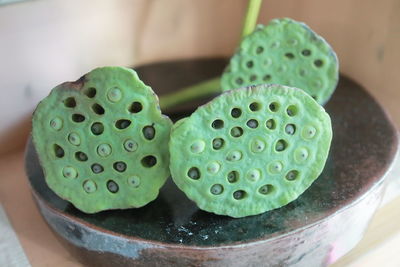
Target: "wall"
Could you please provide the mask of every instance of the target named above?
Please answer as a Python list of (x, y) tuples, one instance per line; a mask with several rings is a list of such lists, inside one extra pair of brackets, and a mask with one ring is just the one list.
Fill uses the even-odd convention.
[[(174, 58), (185, 58), (196, 56), (230, 55), (237, 44), (241, 25), (241, 19), (245, 10), (246, 0), (121, 0), (117, 1), (101, 0), (37, 0), (0, 7), (0, 93), (0, 154), (22, 146), (29, 130), (29, 116), (39, 100), (48, 94), (50, 89), (63, 81), (75, 79), (95, 67), (106, 65), (130, 65)], [(338, 0), (334, 1), (320, 0), (265, 0), (259, 20), (264, 23), (275, 17), (290, 17), (305, 22), (329, 41), (338, 54), (341, 65), (341, 71), (363, 84), (391, 113), (397, 125), (400, 125), (400, 114), (397, 102), (400, 97), (400, 78), (398, 65), (400, 54), (397, 50), (400, 45), (400, 0)]]

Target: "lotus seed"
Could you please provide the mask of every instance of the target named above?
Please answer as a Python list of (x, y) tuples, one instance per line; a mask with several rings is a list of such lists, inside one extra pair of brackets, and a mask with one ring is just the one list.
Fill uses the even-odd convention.
[(110, 145), (108, 144), (102, 144), (97, 147), (97, 151), (98, 155), (102, 157), (106, 157), (110, 155), (112, 151), (112, 149)]
[(287, 148), (287, 144), (286, 141), (282, 140), (280, 140), (276, 143), (275, 148), (275, 150), (279, 152), (280, 152), (284, 150)]
[(246, 177), (249, 181), (254, 182), (258, 181), (260, 179), (261, 175), (261, 174), (260, 170), (256, 169), (255, 169), (248, 171), (246, 175)]
[(276, 128), (276, 124), (274, 120), (273, 119), (269, 119), (266, 123), (266, 126), (267, 128), (272, 130)]
[(223, 191), (223, 186), (219, 184), (216, 184), (211, 187), (210, 192), (214, 195), (220, 195)]
[(295, 132), (296, 128), (294, 124), (289, 124), (285, 126), (285, 132), (290, 135), (293, 135)]
[(256, 139), (252, 141), (251, 146), (251, 151), (255, 153), (259, 153), (263, 151), (264, 151), (266, 145), (264, 141), (259, 139)]
[(128, 180), (128, 184), (133, 187), (136, 188), (138, 188), (140, 185), (140, 178), (137, 176), (131, 176), (133, 177), (129, 177)]
[(238, 181), (239, 177), (239, 173), (236, 171), (232, 171), (228, 173), (227, 178), (230, 183), (234, 183)]
[(75, 155), (76, 159), (80, 161), (87, 161), (88, 159), (87, 155), (84, 153), (80, 151), (78, 152), (76, 152)]
[(80, 145), (81, 141), (79, 136), (78, 134), (73, 132), (74, 133), (70, 133), (68, 136), (68, 140), (71, 144), (76, 146)]
[(95, 135), (99, 135), (103, 133), (104, 131), (104, 127), (102, 123), (98, 122), (94, 123), (93, 123), (91, 127), (91, 132)]
[(59, 131), (63, 126), (63, 122), (61, 118), (57, 117), (55, 118), (50, 121), (50, 125), (54, 130)]
[(252, 120), (247, 121), (247, 123), (246, 123), (249, 128), (253, 128), (253, 129), (258, 127), (258, 121), (254, 119), (250, 119)]
[(259, 188), (259, 193), (264, 194), (262, 195), (266, 195), (272, 192), (273, 188), (273, 186), (271, 185), (264, 185)]
[(103, 172), (104, 170), (104, 168), (99, 164), (96, 163), (91, 166), (92, 172), (97, 174)]
[(281, 172), (283, 168), (283, 164), (281, 162), (277, 161), (273, 162), (268, 165), (268, 171), (272, 174), (277, 174)]
[(124, 142), (124, 146), (125, 150), (129, 152), (133, 152), (137, 150), (138, 148), (138, 144), (134, 141), (130, 139), (129, 139)]
[(231, 129), (231, 136), (236, 138), (242, 136), (243, 134), (243, 129), (240, 127), (235, 127)]
[(119, 172), (123, 172), (125, 171), (127, 167), (125, 163), (120, 161), (121, 162), (115, 162), (113, 165), (114, 169)]
[(244, 198), (246, 193), (244, 192), (246, 191), (240, 190), (236, 191), (233, 193), (233, 195), (234, 199), (239, 200)]
[(197, 153), (195, 154), (203, 152), (205, 148), (205, 142), (202, 140), (198, 140), (196, 141), (191, 145), (190, 149), (192, 153)]
[(207, 166), (207, 171), (212, 174), (216, 174), (220, 169), (220, 164), (218, 162), (214, 161), (212, 162), (210, 162)]
[(91, 180), (86, 180), (83, 184), (83, 189), (88, 193), (92, 193), (96, 191), (97, 190), (97, 186), (95, 182)]
[(306, 160), (308, 158), (309, 154), (307, 149), (305, 148), (300, 148), (296, 149), (294, 157), (296, 162), (302, 162)]
[(115, 103), (120, 101), (122, 97), (122, 93), (120, 89), (116, 87), (115, 87), (113, 88), (112, 88), (108, 91), (107, 96), (108, 100)]
[(75, 168), (68, 166), (69, 167), (64, 167), (63, 170), (63, 176), (66, 178), (70, 178), (68, 179), (75, 178), (79, 175), (78, 174)]
[(155, 128), (152, 126), (145, 126), (143, 129), (143, 133), (144, 137), (148, 140), (152, 140), (155, 136)]
[(117, 193), (119, 191), (119, 187), (117, 183), (111, 180), (107, 182), (107, 189), (112, 193)]
[(221, 149), (222, 148), (224, 144), (224, 140), (221, 138), (216, 138), (215, 140), (214, 138), (212, 144), (214, 149), (217, 150)]
[(231, 161), (239, 161), (242, 157), (242, 153), (239, 151), (232, 151), (228, 153), (226, 157), (226, 160)]
[(298, 175), (298, 171), (294, 170), (291, 170), (293, 171), (288, 172), (286, 176), (286, 179), (290, 181), (292, 181), (296, 179)]
[(200, 172), (198, 168), (194, 167), (193, 167), (189, 169), (188, 173), (188, 177), (192, 178), (190, 179), (198, 180), (200, 177)]
[(240, 117), (242, 113), (241, 109), (237, 108), (233, 108), (231, 111), (231, 116), (234, 118), (238, 118)]
[(315, 127), (310, 125), (308, 125), (303, 128), (301, 136), (302, 136), (304, 140), (305, 139), (307, 140), (312, 139), (315, 135), (317, 131)]

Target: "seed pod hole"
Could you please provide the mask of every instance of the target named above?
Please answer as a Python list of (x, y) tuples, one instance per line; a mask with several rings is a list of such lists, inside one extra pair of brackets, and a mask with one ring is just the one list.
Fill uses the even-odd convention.
[(73, 114), (72, 116), (72, 120), (77, 123), (83, 122), (85, 120), (85, 116), (84, 116), (80, 114)]
[(146, 157), (142, 158), (141, 162), (142, 166), (144, 166), (146, 168), (150, 168), (156, 165), (157, 163), (157, 158), (154, 156), (150, 155), (148, 156), (144, 156)]
[(276, 128), (276, 124), (274, 119), (270, 119), (266, 121), (266, 126), (268, 129), (272, 130)]
[(224, 121), (220, 119), (217, 119), (213, 121), (211, 126), (213, 127), (211, 128), (218, 129), (222, 129), (224, 126)]
[(137, 150), (138, 146), (137, 142), (136, 142), (132, 140), (129, 139), (124, 142), (124, 149), (129, 152), (133, 152)]
[(122, 119), (118, 120), (115, 124), (115, 127), (119, 129), (125, 129), (131, 125), (131, 121), (126, 119)]
[(293, 60), (295, 56), (294, 55), (294, 54), (289, 52), (290, 53), (285, 53), (285, 57), (291, 60), (292, 58)]
[(285, 140), (281, 139), (280, 141), (279, 139), (275, 145), (275, 151), (280, 152), (284, 151), (287, 148), (288, 144)]
[(258, 191), (260, 194), (267, 195), (273, 192), (274, 191), (274, 187), (270, 184), (266, 184), (266, 185), (261, 186)]
[(96, 94), (96, 89), (92, 87), (85, 89), (84, 92), (85, 95), (90, 98), (94, 98)]
[(292, 117), (297, 115), (298, 114), (298, 110), (297, 106), (293, 105), (289, 105), (291, 106), (288, 106), (286, 112), (287, 110), (287, 114)]
[(275, 112), (277, 112), (279, 110), (279, 106), (280, 106), (278, 102), (274, 102), (270, 103), (269, 107), (270, 111)]
[(251, 75), (249, 78), (250, 82), (253, 82), (257, 80), (257, 75)]
[(96, 122), (92, 124), (91, 128), (91, 132), (95, 135), (99, 135), (103, 133), (104, 132), (104, 128), (103, 124), (99, 122)]
[(104, 108), (100, 105), (96, 103), (92, 105), (92, 108), (93, 112), (99, 115), (103, 115), (105, 112)]
[(235, 81), (237, 85), (242, 85), (244, 83), (243, 79), (239, 77), (239, 79), (238, 77)]
[(72, 145), (79, 146), (81, 141), (79, 135), (77, 133), (73, 132), (69, 134), (67, 138), (68, 140)]
[(197, 153), (196, 154), (203, 152), (205, 148), (205, 144), (206, 145), (204, 141), (202, 140), (196, 140), (195, 143), (194, 141), (190, 147), (190, 151), (193, 153)]
[(242, 152), (237, 150), (236, 150), (229, 152), (226, 156), (226, 160), (228, 161), (235, 162), (233, 161), (238, 161), (242, 159)]
[(86, 193), (93, 193), (97, 190), (97, 186), (95, 182), (91, 180), (85, 180), (83, 183), (83, 188)]
[(56, 144), (54, 144), (53, 147), (54, 153), (57, 158), (63, 158), (65, 154), (64, 149), (60, 146)]
[(143, 135), (145, 139), (150, 140), (154, 139), (156, 131), (155, 130), (154, 126), (152, 125), (147, 125), (149, 126), (145, 126), (142, 131)]
[(319, 59), (318, 59), (314, 61), (314, 65), (319, 68), (323, 66), (323, 61)]
[(70, 166), (66, 166), (68, 167), (64, 167), (62, 172), (64, 177), (70, 179), (76, 178), (78, 175), (78, 173), (75, 168), (74, 168)]
[(128, 184), (133, 187), (136, 188), (138, 188), (140, 185), (141, 181), (140, 177), (136, 176), (131, 176), (133, 177), (129, 177), (127, 180)]
[(76, 107), (76, 101), (74, 97), (69, 97), (67, 98), (63, 101), (65, 106), (69, 108), (73, 108)]
[(241, 109), (237, 108), (233, 108), (231, 111), (231, 116), (234, 118), (239, 118), (242, 114), (242, 113)]
[(55, 118), (53, 118), (50, 122), (50, 124), (49, 122), (51, 128), (57, 131), (61, 130), (61, 129), (63, 126), (63, 122), (61, 118), (57, 117)]
[(256, 49), (256, 54), (260, 54), (263, 53), (264, 49), (262, 46), (258, 46)]
[(287, 124), (285, 127), (285, 132), (290, 135), (294, 135), (294, 134), (296, 131), (296, 126), (293, 124)]
[(213, 139), (212, 143), (213, 149), (217, 150), (221, 150), (219, 149), (223, 148), (225, 142), (224, 139), (220, 138), (216, 138), (214, 139)]
[(249, 68), (253, 68), (254, 64), (255, 63), (251, 60), (247, 62), (246, 63), (246, 67)]
[(305, 50), (302, 50), (301, 54), (304, 56), (310, 56), (311, 54), (311, 50), (307, 49), (303, 49)]
[(125, 171), (127, 167), (126, 163), (125, 163), (121, 161), (117, 162), (116, 161), (113, 165), (113, 167), (116, 171), (120, 172), (124, 172)]
[(218, 195), (222, 194), (222, 193), (224, 189), (222, 185), (220, 184), (214, 184), (210, 189), (211, 194), (216, 195)]
[(237, 138), (243, 135), (243, 129), (240, 127), (233, 127), (230, 132), (231, 136), (235, 138)]
[(263, 76), (263, 81), (266, 82), (271, 80), (272, 76), (269, 74), (267, 74)]
[(132, 113), (139, 113), (141, 110), (142, 112), (143, 106), (140, 102), (134, 101), (136, 102), (133, 102), (129, 108), (129, 111)]
[(96, 163), (94, 164), (92, 164), (91, 167), (92, 172), (96, 174), (100, 173), (104, 171), (104, 169), (100, 164)]
[(254, 129), (258, 127), (258, 121), (254, 119), (251, 119), (247, 121), (246, 125), (250, 128)]
[(107, 97), (109, 101), (114, 103), (119, 102), (122, 98), (122, 92), (118, 87), (114, 87), (110, 89), (109, 88), (107, 95)]
[(112, 193), (117, 193), (119, 191), (119, 187), (118, 185), (115, 181), (111, 180), (107, 181), (107, 189)]
[(187, 175), (188, 177), (192, 179), (196, 180), (200, 179), (201, 175), (200, 170), (196, 167), (192, 167), (188, 170)]
[(97, 148), (97, 154), (102, 157), (106, 157), (110, 155), (112, 152), (112, 147), (108, 144), (104, 143), (106, 144), (100, 144)]
[(238, 190), (233, 193), (233, 198), (237, 200), (240, 200), (245, 198), (246, 196), (246, 192), (243, 190)]
[(249, 109), (254, 112), (259, 111), (261, 108), (261, 104), (257, 102), (253, 102), (249, 105)]
[(296, 170), (292, 170), (288, 172), (285, 177), (287, 180), (292, 181), (297, 179), (299, 172)]
[(88, 160), (88, 156), (83, 152), (81, 151), (79, 151), (75, 153), (75, 156), (76, 160), (84, 162)]
[(228, 173), (227, 178), (228, 182), (231, 183), (236, 183), (239, 179), (239, 173), (236, 171), (232, 171)]

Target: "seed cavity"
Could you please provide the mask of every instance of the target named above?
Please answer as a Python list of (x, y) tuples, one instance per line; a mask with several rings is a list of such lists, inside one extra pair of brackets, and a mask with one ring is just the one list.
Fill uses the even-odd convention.
[(112, 153), (112, 149), (110, 145), (108, 144), (102, 144), (97, 147), (97, 154), (102, 157), (106, 157), (110, 155)]
[(129, 111), (132, 113), (140, 113), (138, 112), (142, 111), (143, 107), (142, 103), (141, 103), (137, 101), (133, 102), (129, 108)]
[(276, 161), (274, 162), (273, 162), (268, 165), (268, 169), (269, 173), (273, 174), (277, 174), (281, 172), (283, 169), (283, 165), (280, 161)]
[(91, 194), (89, 193), (93, 193), (97, 190), (97, 186), (95, 182), (89, 179), (90, 180), (85, 180), (83, 183), (83, 188), (85, 192)]
[(288, 172), (285, 177), (287, 180), (292, 181), (296, 180), (298, 176), (299, 172), (296, 170), (292, 170)]
[(314, 61), (314, 65), (318, 68), (322, 67), (323, 65), (323, 61), (319, 59), (318, 59)]
[(216, 195), (220, 195), (223, 191), (224, 189), (222, 185), (220, 184), (214, 184), (210, 189), (211, 194)]
[(241, 160), (242, 156), (242, 153), (240, 151), (234, 150), (236, 151), (232, 151), (227, 154), (226, 159), (226, 160), (231, 161), (237, 161)]
[(224, 126), (224, 121), (220, 119), (217, 119), (213, 121), (211, 126), (213, 127), (211, 128), (218, 129), (222, 129)]
[(316, 134), (317, 131), (315, 127), (310, 125), (308, 125), (304, 127), (302, 131), (301, 135), (303, 138), (304, 139), (309, 140), (313, 138)]
[(122, 130), (122, 129), (126, 129), (127, 128), (131, 125), (131, 121), (126, 119), (121, 119), (119, 120), (115, 123), (115, 127)]
[(157, 163), (157, 158), (155, 156), (149, 155), (142, 158), (141, 162), (142, 166), (144, 166), (146, 168), (150, 168), (156, 165)]
[(243, 79), (239, 77), (239, 79), (238, 77), (235, 81), (237, 85), (242, 85), (244, 83)]
[(266, 121), (266, 126), (268, 129), (272, 130), (276, 128), (276, 124), (274, 119), (270, 119)]
[(131, 187), (138, 188), (140, 185), (141, 181), (140, 177), (136, 176), (131, 176), (133, 177), (130, 177), (127, 179), (128, 185), (133, 186)]
[(81, 151), (79, 151), (75, 153), (75, 156), (76, 160), (84, 162), (88, 160), (88, 156), (83, 152)]
[(295, 58), (293, 57), (295, 57), (293, 53), (285, 53), (285, 57), (291, 60)]
[(246, 175), (247, 180), (251, 181), (249, 182), (254, 182), (258, 181), (261, 177), (261, 171), (257, 169), (251, 169), (253, 170), (249, 170)]
[(252, 82), (253, 82), (257, 80), (257, 75), (253, 75), (255, 74), (251, 75), (249, 79), (251, 83)]
[(269, 109), (269, 110), (273, 112), (277, 112), (279, 110), (279, 106), (280, 106), (278, 102), (272, 102), (271, 104), (270, 102)]
[(104, 127), (102, 123), (100, 122), (96, 122), (92, 124), (91, 128), (91, 132), (95, 135), (101, 135), (104, 131)]
[(220, 138), (216, 138), (214, 139), (213, 139), (212, 143), (213, 149), (218, 150), (222, 149), (224, 147), (224, 143), (225, 143), (224, 139)]
[(245, 198), (246, 196), (246, 192), (243, 190), (238, 190), (233, 193), (233, 198), (237, 200), (240, 200)]
[(260, 194), (267, 195), (273, 192), (274, 191), (274, 187), (270, 184), (266, 184), (266, 185), (261, 186), (258, 191), (259, 191)]
[(153, 125), (148, 125), (144, 127), (142, 131), (143, 135), (145, 139), (150, 140), (154, 139), (156, 133), (155, 129)]
[(286, 110), (288, 115), (292, 117), (297, 115), (298, 114), (298, 110), (297, 106), (293, 105), (289, 105), (291, 106), (288, 106)]
[(95, 163), (91, 165), (91, 169), (93, 173), (97, 174), (103, 172), (104, 170), (103, 166), (99, 165), (101, 164)]
[(258, 138), (258, 139), (253, 140), (251, 144), (251, 151), (255, 153), (259, 153), (263, 151), (264, 151), (265, 147), (266, 147), (266, 143), (262, 140)]
[(263, 81), (266, 82), (271, 80), (272, 76), (269, 74), (267, 74), (263, 76)]
[(298, 148), (294, 153), (294, 157), (296, 162), (300, 163), (305, 161), (309, 157), (309, 153), (307, 149), (303, 147), (304, 148)]
[(285, 127), (285, 132), (290, 135), (294, 135), (294, 134), (296, 131), (296, 126), (293, 124), (287, 124)]
[(78, 173), (75, 168), (71, 167), (72, 166), (68, 166), (63, 168), (63, 175), (65, 178), (72, 179), (77, 177), (78, 175)]
[(264, 49), (262, 46), (258, 46), (256, 49), (256, 54), (260, 54), (263, 53)]
[(246, 64), (247, 68), (253, 68), (254, 64), (254, 62), (250, 60), (250, 62), (249, 60)]
[(231, 129), (230, 133), (232, 137), (237, 138), (243, 135), (243, 129), (240, 127), (235, 127)]
[(124, 142), (124, 149), (129, 152), (133, 152), (137, 150), (138, 149), (138, 145), (137, 142), (134, 141), (130, 139), (129, 139)]
[(194, 142), (190, 147), (191, 152), (197, 154), (203, 152), (205, 148), (205, 142), (202, 140), (198, 140)]
[(215, 174), (219, 172), (221, 166), (218, 162), (214, 161), (209, 163), (208, 163), (207, 167), (207, 171), (211, 174)]
[(81, 142), (81, 140), (78, 134), (74, 132), (73, 132), (68, 135), (68, 140), (71, 144), (75, 146), (79, 146)]
[(239, 118), (242, 114), (242, 113), (241, 109), (237, 108), (233, 108), (231, 111), (231, 116), (234, 118)]
[(311, 50), (307, 49), (303, 49), (305, 50), (302, 50), (301, 54), (304, 56), (310, 56), (311, 54)]
[(249, 105), (249, 109), (254, 112), (261, 110), (261, 104), (257, 102), (253, 102)]
[(63, 158), (65, 154), (64, 149), (60, 146), (58, 144), (54, 144), (53, 147), (54, 153), (57, 158)]
[(187, 175), (188, 177), (194, 180), (196, 180), (200, 179), (201, 175), (200, 170), (196, 167), (192, 167), (188, 170)]
[(126, 163), (125, 163), (121, 161), (117, 162), (116, 161), (113, 165), (113, 167), (116, 171), (120, 172), (124, 172), (125, 171), (127, 167)]
[(114, 103), (119, 102), (122, 98), (122, 94), (121, 90), (117, 87), (115, 87), (108, 90), (107, 97), (109, 101)]
[(92, 87), (89, 88), (84, 90), (84, 94), (88, 97), (90, 98), (94, 98), (96, 95), (96, 89)]
[(236, 183), (238, 181), (239, 177), (239, 173), (236, 171), (232, 171), (228, 173), (227, 178), (228, 182), (231, 183)]
[(281, 139), (282, 140), (278, 140), (275, 146), (275, 151), (279, 152), (283, 151), (287, 148), (288, 144), (285, 140)]
[(119, 191), (119, 187), (117, 183), (115, 181), (111, 180), (110, 179), (107, 183), (107, 189), (112, 193), (117, 193)]
[(246, 125), (250, 128), (254, 129), (258, 127), (258, 121), (254, 119), (251, 119), (247, 121)]
[(85, 116), (84, 116), (81, 114), (73, 114), (72, 116), (72, 120), (77, 123), (80, 123), (84, 121), (85, 120)]
[(57, 131), (61, 130), (63, 126), (63, 122), (61, 118), (57, 117), (55, 118), (53, 118), (50, 122), (50, 127), (55, 130)]
[(92, 108), (93, 112), (99, 115), (103, 115), (105, 112), (104, 108), (100, 105), (96, 103), (92, 105)]
[(76, 107), (76, 101), (74, 97), (69, 97), (67, 98), (63, 101), (65, 106), (69, 108), (73, 108)]

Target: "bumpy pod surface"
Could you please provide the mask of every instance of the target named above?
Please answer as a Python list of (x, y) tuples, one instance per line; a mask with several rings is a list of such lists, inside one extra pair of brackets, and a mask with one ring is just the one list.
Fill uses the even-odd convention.
[(287, 18), (272, 20), (268, 26), (259, 25), (253, 33), (244, 38), (240, 45), (239, 49), (231, 59), (229, 64), (222, 75), (221, 86), (222, 90), (228, 90), (245, 86), (270, 83), (287, 85), (303, 89), (319, 103), (323, 105), (327, 102), (335, 90), (339, 76), (337, 56), (328, 43), (321, 37), (314, 32), (305, 24)]
[(172, 122), (160, 112), (157, 98), (151, 88), (145, 85), (133, 70), (120, 67), (102, 67), (94, 70), (74, 82), (67, 82), (55, 87), (47, 97), (39, 103), (34, 113), (32, 134), (34, 144), (44, 171), (47, 184), (60, 197), (69, 201), (77, 208), (87, 213), (92, 213), (109, 209), (120, 209), (143, 206), (157, 197), (159, 190), (169, 175), (169, 157), (168, 146), (165, 141), (169, 138)]
[(328, 155), (332, 136), (331, 120), (329, 116), (319, 104), (302, 90), (279, 85), (261, 85), (226, 92), (205, 105), (198, 108), (191, 116), (180, 121), (173, 126), (170, 142), (170, 168), (173, 180), (182, 191), (202, 209), (213, 213), (235, 217), (241, 217), (259, 214), (272, 209), (278, 208), (294, 200), (305, 191), (322, 172)]

